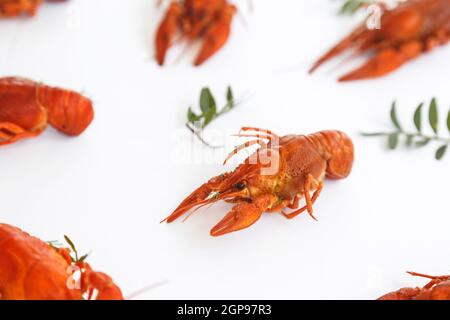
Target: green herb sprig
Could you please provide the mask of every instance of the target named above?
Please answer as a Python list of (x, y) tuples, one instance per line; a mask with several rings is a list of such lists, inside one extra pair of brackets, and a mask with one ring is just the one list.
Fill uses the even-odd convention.
[(237, 104), (235, 100), (233, 92), (231, 87), (227, 87), (226, 99), (227, 103), (220, 111), (217, 107), (216, 101), (209, 88), (206, 87), (202, 89), (200, 94), (199, 105), (201, 113), (199, 114), (195, 113), (191, 107), (188, 108), (187, 117), (187, 121), (186, 125), (189, 130), (196, 135), (201, 142), (209, 147), (214, 148), (220, 148), (220, 146), (213, 146), (205, 141), (201, 136), (201, 132), (214, 120), (228, 112), (232, 110)]
[[(370, 137), (383, 136), (387, 138), (388, 145), (389, 149), (393, 150), (396, 149), (399, 144), (401, 138), (403, 138), (407, 147), (413, 147), (418, 148), (427, 145), (432, 141), (441, 143), (441, 146), (436, 150), (435, 155), (436, 160), (442, 160), (450, 143), (450, 137), (443, 137), (439, 135), (439, 117), (438, 106), (436, 98), (433, 98), (429, 104), (428, 113), (428, 121), (433, 133), (432, 135), (423, 133), (423, 126), (422, 111), (425, 105), (424, 103), (419, 104), (414, 113), (413, 120), (416, 132), (409, 132), (404, 130), (398, 119), (396, 108), (396, 102), (393, 102), (390, 113), (390, 118), (396, 130), (392, 132), (363, 133), (363, 136)], [(447, 128), (450, 133), (450, 110), (447, 116)]]
[[(83, 262), (86, 260), (90, 253), (79, 256), (77, 249), (72, 240), (66, 235), (64, 235), (64, 239), (71, 249), (70, 256), (72, 263), (76, 263)], [(47, 243), (53, 248), (58, 249), (64, 247), (64, 244), (56, 240), (57, 241), (48, 241)]]
[(76, 263), (80, 262), (84, 262), (89, 255), (89, 253), (81, 256), (80, 257), (77, 250), (72, 240), (66, 235), (64, 235), (64, 238), (67, 243), (70, 247), (72, 251), (73, 255), (71, 253), (71, 258), (72, 262)]
[(340, 10), (340, 14), (346, 14), (351, 15), (355, 13), (370, 1), (366, 0), (345, 0), (344, 4), (342, 5)]

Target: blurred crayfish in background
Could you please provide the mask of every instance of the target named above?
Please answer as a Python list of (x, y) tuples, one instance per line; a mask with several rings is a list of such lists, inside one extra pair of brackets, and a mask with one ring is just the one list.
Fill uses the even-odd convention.
[(430, 282), (422, 288), (412, 288), (410, 287), (401, 289), (387, 294), (379, 298), (378, 300), (450, 300), (450, 276), (431, 276), (423, 274), (412, 272), (407, 272), (411, 275), (430, 279)]
[(237, 10), (235, 6), (231, 4), (226, 0), (183, 0), (179, 1), (171, 1), (164, 18), (157, 31), (155, 43), (156, 49), (156, 58), (159, 65), (163, 65), (168, 50), (172, 44), (178, 40), (186, 39), (189, 43), (197, 39), (203, 39), (203, 44), (195, 60), (194, 65), (199, 66), (221, 49), (226, 43), (229, 37), (233, 18)]
[(0, 223), (0, 300), (80, 300), (84, 299), (109, 300), (123, 300), (122, 292), (114, 283), (109, 276), (101, 272), (94, 271), (86, 261), (87, 255), (79, 256), (71, 240), (65, 236), (70, 248), (55, 246), (35, 238), (15, 227)]
[[(34, 16), (44, 0), (0, 0), (0, 17), (15, 17), (23, 15)], [(68, 0), (45, 0), (51, 2), (64, 2)]]
[(92, 103), (89, 99), (76, 92), (60, 88), (47, 86), (25, 78), (9, 77), (5, 78), (0, 78), (0, 146), (10, 144), (22, 139), (38, 136), (46, 129), (48, 123), (64, 134), (71, 136), (78, 136), (89, 126), (93, 119), (94, 115)]
[(401, 4), (393, 10), (385, 10), (381, 16), (379, 28), (370, 29), (363, 24), (324, 55), (314, 64), (310, 71), (312, 73), (325, 62), (349, 49), (353, 49), (359, 54), (368, 52), (374, 55), (369, 61), (358, 69), (340, 78), (340, 81), (358, 80), (383, 76), (397, 69), (405, 63), (431, 50), (440, 45), (446, 44), (450, 38), (450, 0), (410, 0)]

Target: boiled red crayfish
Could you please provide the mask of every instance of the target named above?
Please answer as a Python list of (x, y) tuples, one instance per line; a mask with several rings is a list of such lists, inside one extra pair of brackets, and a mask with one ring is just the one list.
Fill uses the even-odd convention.
[(203, 45), (194, 63), (197, 66), (203, 63), (223, 47), (227, 41), (230, 34), (232, 20), (237, 8), (226, 0), (185, 0), (183, 1), (173, 1), (170, 5), (164, 18), (158, 29), (155, 42), (157, 62), (161, 65), (164, 64), (166, 53), (179, 34), (181, 39), (185, 39), (190, 42), (196, 39), (203, 39)]
[[(92, 299), (96, 293), (96, 300), (119, 300), (123, 299), (122, 293), (109, 276), (101, 272), (93, 271), (89, 264), (82, 259), (74, 262), (71, 256), (71, 248), (56, 248), (30, 235), (15, 227), (5, 224), (0, 224), (0, 300), (71, 300)], [(74, 276), (78, 273), (79, 283), (77, 286)]]
[[(354, 150), (352, 141), (347, 135), (339, 131), (325, 131), (309, 135), (289, 135), (280, 137), (268, 130), (244, 127), (238, 136), (257, 138), (236, 148), (229, 156), (226, 161), (242, 150), (253, 145), (261, 145), (256, 153), (248, 158), (233, 172), (223, 174), (212, 179), (200, 187), (184, 200), (169, 217), (163, 220), (171, 223), (186, 213), (212, 203), (222, 200), (236, 204), (223, 220), (216, 225), (211, 231), (211, 236), (219, 236), (246, 228), (255, 223), (261, 216), (263, 212), (281, 212), (286, 218), (291, 219), (306, 210), (313, 218), (313, 204), (317, 199), (323, 187), (323, 181), (325, 176), (332, 179), (342, 179), (348, 176), (351, 170), (354, 158)], [(298, 209), (299, 202), (304, 197), (307, 205)], [(295, 210), (289, 213), (284, 212), (285, 207)], [(243, 133), (251, 131), (255, 132), (250, 134)]]
[(412, 275), (425, 278), (430, 279), (430, 282), (422, 288), (414, 288), (410, 287), (401, 289), (387, 294), (379, 298), (378, 300), (450, 300), (450, 275), (444, 276), (431, 276), (423, 274), (412, 272), (407, 272)]
[(450, 0), (408, 0), (391, 11), (385, 11), (381, 18), (381, 28), (372, 30), (363, 25), (358, 28), (329, 51), (316, 62), (310, 71), (314, 71), (325, 62), (349, 49), (353, 49), (358, 53), (369, 52), (375, 54), (367, 63), (356, 70), (340, 78), (339, 81), (350, 81), (383, 76), (395, 70), (410, 60), (433, 49), (437, 46), (446, 44), (450, 38)]
[(54, 87), (50, 87), (27, 79), (19, 78), (0, 78), (0, 146), (13, 143), (21, 139), (36, 136), (43, 132), (49, 124), (64, 134), (71, 136), (76, 136), (81, 134), (89, 125), (92, 122), (94, 114), (91, 101), (77, 92)]
[[(0, 17), (15, 17), (23, 15), (34, 16), (39, 8), (43, 1), (44, 0), (0, 0)], [(46, 0), (52, 2), (62, 2), (67, 0)]]

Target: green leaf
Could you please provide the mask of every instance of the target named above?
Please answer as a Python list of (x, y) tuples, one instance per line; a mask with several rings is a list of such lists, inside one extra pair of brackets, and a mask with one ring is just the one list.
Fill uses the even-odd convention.
[(421, 132), (422, 130), (422, 110), (424, 103), (421, 103), (417, 108), (414, 114), (414, 123), (416, 128), (418, 132)]
[(398, 133), (393, 133), (395, 134), (390, 134), (388, 138), (388, 145), (391, 150), (397, 149), (396, 148), (398, 144), (399, 137)]
[(234, 105), (234, 97), (233, 92), (231, 86), (228, 86), (227, 91), (227, 101), (230, 106), (232, 107), (230, 107), (231, 109)]
[(72, 250), (72, 251), (76, 252), (76, 248), (74, 244), (70, 238), (66, 235), (64, 235), (64, 238), (65, 240)]
[(414, 136), (409, 134), (407, 135), (406, 136), (406, 145), (409, 147), (411, 147), (413, 143), (414, 137)]
[(364, 1), (362, 0), (346, 0), (346, 1), (341, 8), (340, 11), (341, 14), (352, 14), (356, 12), (362, 5)]
[(187, 116), (188, 120), (189, 123), (193, 123), (201, 119), (201, 116), (198, 115), (194, 112), (193, 112), (191, 107), (189, 107)]
[(448, 112), (447, 121), (447, 127), (450, 133), (450, 111)]
[(425, 139), (418, 141), (417, 140), (415, 144), (416, 146), (417, 147), (422, 147), (427, 145), (431, 140), (432, 139), (426, 138)]
[(72, 256), (71, 258), (72, 262), (74, 262), (78, 261), (78, 253), (76, 248), (74, 244), (70, 238), (66, 235), (64, 235), (64, 238), (65, 240), (68, 244), (75, 255), (75, 260)]
[(398, 120), (397, 114), (396, 111), (396, 103), (395, 100), (392, 104), (391, 111), (390, 113), (391, 119), (395, 127), (400, 131), (402, 131), (402, 129)]
[(203, 128), (207, 126), (215, 117), (217, 114), (217, 109), (215, 100), (209, 88), (203, 88), (201, 92), (200, 99), (200, 107), (203, 113), (204, 120), (203, 127)]
[(200, 108), (206, 118), (206, 114), (216, 113), (216, 105), (215, 100), (209, 88), (203, 88), (201, 92), (200, 99)]
[(431, 127), (436, 135), (438, 134), (438, 116), (437, 103), (436, 98), (433, 98), (430, 104), (429, 111), (429, 122)]
[(78, 259), (78, 262), (83, 262), (88, 258), (89, 254), (90, 253), (86, 254), (82, 256)]
[(441, 160), (444, 156), (447, 150), (448, 145), (444, 145), (440, 147), (436, 152), (435, 156), (436, 160)]
[(205, 119), (202, 127), (204, 128), (215, 118), (216, 114), (215, 112), (211, 111), (210, 112), (204, 115), (204, 119)]

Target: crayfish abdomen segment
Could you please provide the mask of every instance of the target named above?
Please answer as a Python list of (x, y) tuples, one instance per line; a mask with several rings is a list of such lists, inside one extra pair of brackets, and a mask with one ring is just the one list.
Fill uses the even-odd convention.
[(90, 124), (94, 117), (94, 113), (92, 103), (89, 99), (76, 92), (59, 88), (44, 86), (40, 86), (38, 89), (37, 98), (40, 104), (42, 104), (48, 112), (48, 119), (50, 124), (58, 130), (70, 136), (79, 136)]
[(327, 163), (326, 172), (326, 176), (331, 179), (342, 179), (347, 177), (350, 173), (353, 165), (354, 157), (354, 148), (352, 140), (344, 133), (340, 131), (324, 131), (307, 136), (309, 140), (310, 140)]
[(47, 124), (47, 112), (43, 107), (39, 105), (36, 99), (36, 87), (35, 83), (29, 80), (20, 78), (4, 78), (0, 80), (0, 122), (6, 122), (14, 124), (30, 132), (44, 130)]
[(59, 88), (51, 87), (23, 78), (11, 77), (0, 78), (0, 145), (13, 143), (21, 139), (36, 136), (46, 128), (48, 123), (66, 135), (76, 136), (80, 134), (89, 126), (93, 119), (94, 115), (92, 103), (89, 99), (76, 92)]

